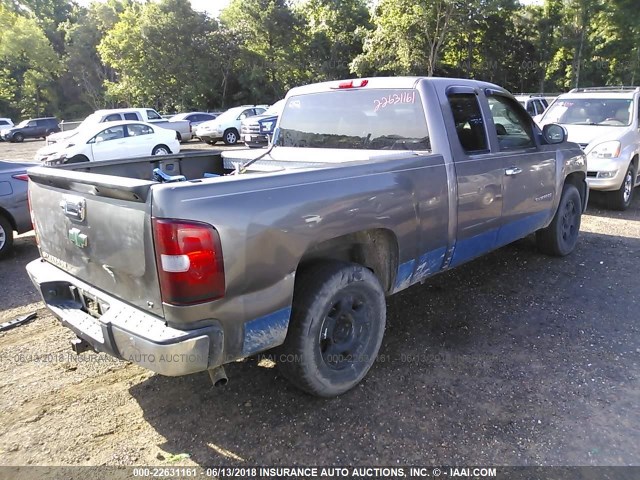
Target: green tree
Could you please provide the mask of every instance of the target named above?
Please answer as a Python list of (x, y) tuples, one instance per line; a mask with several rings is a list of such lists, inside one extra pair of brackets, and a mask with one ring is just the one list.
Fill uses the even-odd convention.
[(60, 60), (42, 29), (33, 18), (16, 13), (4, 3), (0, 3), (0, 66), (0, 102), (11, 111), (27, 116), (36, 116), (46, 113), (51, 113), (55, 108), (56, 97), (55, 90), (55, 81), (60, 70)]
[(241, 91), (234, 97), (235, 101), (269, 102), (279, 99), (292, 87), (309, 81), (313, 77), (310, 73), (311, 65), (308, 56), (308, 40), (305, 34), (303, 20), (300, 14), (294, 12), (285, 0), (232, 0), (228, 7), (222, 11), (220, 17), (223, 27), (238, 38), (240, 49), (240, 55), (235, 66)]
[(219, 61), (214, 43), (217, 26), (215, 21), (193, 10), (188, 0), (162, 0), (158, 3), (130, 4), (119, 17), (118, 22), (106, 34), (97, 48), (103, 62), (115, 70), (115, 78), (104, 80), (108, 98), (125, 105), (149, 105), (165, 111), (184, 110), (210, 103), (212, 98), (219, 99), (221, 95), (213, 87), (219, 83), (220, 74)]
[(308, 46), (313, 73), (318, 81), (345, 78), (351, 75), (349, 67), (352, 60), (362, 52), (364, 37), (367, 30), (371, 28), (369, 11), (366, 0), (307, 0), (298, 5), (298, 10), (305, 20), (307, 33), (309, 40)]
[(352, 71), (361, 75), (371, 73), (406, 74), (420, 74), (433, 75), (441, 58), (442, 50), (449, 38), (454, 14), (457, 4), (452, 0), (381, 0), (375, 9), (373, 20), (374, 29), (366, 39), (363, 53), (355, 58), (351, 66)]

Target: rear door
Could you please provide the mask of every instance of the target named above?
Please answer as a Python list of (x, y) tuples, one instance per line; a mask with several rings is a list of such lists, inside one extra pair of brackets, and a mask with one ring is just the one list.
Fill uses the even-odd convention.
[(487, 112), (483, 110), (476, 90), (469, 87), (451, 87), (446, 91), (457, 137), (450, 139), (454, 158), (457, 181), (458, 201), (458, 219), (455, 250), (450, 265), (455, 266), (495, 248), (501, 223), (503, 199), (503, 183), (505, 160), (502, 156), (491, 152), (486, 121)]
[(150, 155), (154, 146), (152, 142), (154, 131), (152, 128), (144, 124), (131, 124), (126, 125), (127, 135), (125, 142), (126, 149), (128, 156), (146, 156)]
[(502, 223), (497, 244), (503, 245), (516, 240), (543, 226), (554, 204), (556, 192), (556, 148), (542, 147), (537, 144), (533, 122), (518, 102), (498, 91), (488, 91), (487, 97), (490, 108), (493, 127), (490, 131), (497, 157), (501, 159), (505, 166), (503, 171), (504, 183), (503, 188)]

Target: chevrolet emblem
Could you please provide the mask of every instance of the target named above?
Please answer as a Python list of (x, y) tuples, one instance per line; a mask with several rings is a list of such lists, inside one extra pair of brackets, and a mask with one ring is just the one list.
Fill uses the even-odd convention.
[(68, 237), (71, 242), (75, 245), (80, 248), (86, 248), (88, 244), (88, 238), (86, 234), (82, 234), (78, 228), (73, 228), (68, 231)]

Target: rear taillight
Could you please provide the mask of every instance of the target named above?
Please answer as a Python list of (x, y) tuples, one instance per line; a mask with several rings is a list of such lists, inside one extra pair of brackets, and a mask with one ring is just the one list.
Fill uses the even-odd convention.
[(188, 305), (210, 301), (223, 297), (225, 292), (224, 267), (219, 233), (210, 225), (202, 223), (167, 219), (153, 219), (153, 226), (157, 264), (161, 293), (163, 302), (175, 305)]
[(11, 177), (18, 180), (27, 181), (29, 180), (28, 174), (24, 173), (25, 174), (16, 174)]

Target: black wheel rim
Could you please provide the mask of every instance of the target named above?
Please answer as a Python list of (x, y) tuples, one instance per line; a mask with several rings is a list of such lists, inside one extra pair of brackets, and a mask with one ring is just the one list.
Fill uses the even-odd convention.
[(578, 234), (580, 213), (576, 204), (573, 200), (568, 200), (565, 205), (562, 213), (561, 230), (561, 235), (565, 245), (571, 245), (576, 239)]
[(367, 359), (361, 358), (370, 340), (372, 332), (369, 311), (365, 297), (358, 293), (345, 291), (334, 298), (321, 327), (319, 340), (320, 352), (324, 362), (328, 367), (334, 370), (342, 370), (349, 367), (357, 362), (366, 362)]

